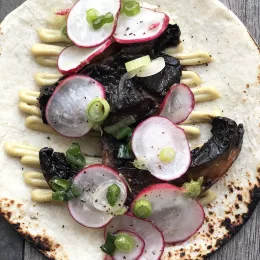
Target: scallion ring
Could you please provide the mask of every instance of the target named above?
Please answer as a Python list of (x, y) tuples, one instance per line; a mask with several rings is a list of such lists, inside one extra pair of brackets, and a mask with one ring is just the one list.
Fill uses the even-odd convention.
[(97, 30), (101, 28), (105, 23), (103, 17), (104, 16), (101, 16), (92, 21), (92, 25), (95, 30)]
[(99, 17), (99, 13), (98, 12), (95, 8), (92, 8), (86, 11), (86, 19), (91, 25), (93, 21)]
[(96, 124), (99, 123), (99, 124), (103, 122), (107, 117), (109, 114), (110, 110), (110, 106), (108, 102), (105, 99), (101, 98), (95, 98), (88, 106), (86, 112), (88, 118), (91, 122)]
[(131, 2), (126, 2), (123, 7), (123, 10), (127, 16), (134, 16), (140, 13), (140, 4), (136, 1), (129, 1)]
[(52, 194), (52, 199), (55, 201), (66, 201), (66, 192), (64, 191), (57, 191)]
[(49, 182), (50, 187), (51, 185), (52, 190), (57, 191), (65, 191), (65, 192), (69, 190), (71, 186), (71, 182), (65, 179), (57, 178), (53, 177), (55, 178), (52, 178)]
[(114, 17), (112, 13), (110, 12), (109, 12), (103, 16), (104, 23), (112, 23), (114, 21)]
[(132, 133), (132, 129), (128, 127), (125, 127), (121, 129), (116, 133), (115, 132), (114, 137), (119, 140), (120, 140)]
[(135, 245), (135, 243), (134, 239), (130, 236), (126, 234), (119, 234), (121, 235), (117, 235), (115, 240), (114, 243), (116, 247), (119, 251), (128, 253), (132, 251)]

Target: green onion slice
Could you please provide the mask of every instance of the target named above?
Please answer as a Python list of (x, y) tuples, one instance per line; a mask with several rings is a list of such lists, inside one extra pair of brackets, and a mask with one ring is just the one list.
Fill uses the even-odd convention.
[(54, 189), (55, 193), (57, 191), (65, 191), (65, 192), (69, 190), (71, 186), (71, 182), (65, 179), (57, 178), (53, 177), (55, 178), (52, 178), (49, 182), (50, 185), (53, 191)]
[(141, 57), (134, 60), (130, 61), (126, 63), (125, 64), (125, 65), (127, 72), (130, 72), (139, 68), (143, 66), (145, 66), (151, 63), (151, 60), (149, 55), (147, 55), (142, 57)]
[(116, 236), (115, 235), (111, 233), (107, 233), (106, 239), (104, 244), (100, 247), (103, 252), (111, 256), (113, 256), (114, 253), (116, 248), (115, 243)]
[(131, 149), (131, 147), (129, 147), (129, 143), (127, 144), (121, 144), (119, 147), (118, 151), (117, 158), (122, 159), (134, 159), (135, 157)]
[(114, 17), (112, 13), (110, 12), (109, 12), (103, 16), (104, 23), (112, 23), (114, 21)]
[(86, 11), (86, 19), (91, 25), (93, 21), (99, 17), (99, 13), (98, 12), (95, 8), (92, 8)]
[(152, 207), (150, 201), (144, 199), (140, 199), (135, 202), (133, 210), (135, 216), (139, 217), (140, 218), (148, 218), (152, 213)]
[(52, 199), (55, 201), (66, 201), (66, 192), (64, 191), (57, 191), (52, 194)]
[(92, 21), (92, 25), (95, 30), (97, 30), (101, 28), (105, 23), (103, 17), (104, 16), (101, 16)]
[(114, 207), (119, 197), (121, 192), (120, 187), (116, 184), (112, 184), (112, 185), (108, 187), (106, 197), (109, 204), (113, 207)]
[(140, 4), (136, 1), (130, 1), (125, 3), (124, 2), (123, 9), (123, 10), (127, 16), (134, 16), (140, 13)]
[(70, 148), (66, 151), (66, 158), (68, 162), (72, 167), (73, 168), (77, 170), (81, 170), (86, 164), (86, 160), (84, 154), (81, 152), (80, 147), (78, 143), (73, 143)]
[(130, 236), (126, 234), (121, 234), (117, 235), (114, 243), (116, 247), (116, 249), (122, 252), (124, 252), (128, 253), (132, 251), (135, 245), (135, 243), (134, 239)]
[(165, 163), (169, 163), (173, 161), (175, 158), (175, 153), (174, 149), (169, 147), (170, 148), (164, 148), (160, 151), (159, 156), (160, 160)]
[(132, 133), (132, 129), (128, 127), (124, 127), (115, 134), (114, 135), (115, 138), (119, 140), (120, 140)]
[(110, 106), (108, 102), (105, 99), (101, 98), (95, 98), (88, 106), (86, 112), (88, 119), (93, 123), (98, 123), (100, 124), (106, 119), (110, 112)]
[(105, 127), (104, 130), (106, 133), (114, 135), (115, 134), (117, 134), (117, 132), (124, 128), (129, 126), (135, 123), (136, 121), (134, 117), (132, 116), (130, 116), (122, 120), (118, 123), (117, 124)]
[(72, 184), (71, 188), (70, 189), (74, 197), (79, 197), (81, 195), (81, 191), (74, 185)]

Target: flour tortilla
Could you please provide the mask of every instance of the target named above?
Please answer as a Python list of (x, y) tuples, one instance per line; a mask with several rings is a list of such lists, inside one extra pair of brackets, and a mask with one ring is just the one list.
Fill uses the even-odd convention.
[[(162, 259), (202, 259), (216, 250), (237, 232), (249, 217), (254, 209), (259, 199), (260, 175), (260, 99), (259, 64), (260, 58), (259, 51), (246, 29), (236, 16), (219, 2), (215, 0), (160, 0), (154, 1), (150, 0), (151, 4), (160, 5), (160, 9), (168, 12), (181, 28), (185, 48), (185, 52), (207, 51), (215, 58), (215, 62), (206, 67), (205, 65), (188, 69), (198, 72), (205, 84), (214, 84), (222, 95), (221, 99), (196, 105), (196, 110), (212, 110), (219, 109), (223, 111), (224, 115), (244, 124), (245, 130), (244, 144), (241, 154), (226, 176), (219, 181), (212, 189), (218, 193), (217, 200), (205, 209), (207, 217), (205, 223), (200, 231), (188, 241), (180, 245), (166, 248)], [(0, 42), (0, 91), (1, 95), (0, 104), (0, 211), (19, 233), (36, 246), (42, 253), (53, 259), (86, 260), (90, 259), (97, 260), (104, 258), (99, 248), (103, 241), (103, 230), (95, 230), (84, 228), (75, 222), (69, 214), (66, 206), (50, 204), (36, 204), (31, 201), (30, 196), (31, 188), (25, 185), (22, 175), (22, 167), (19, 161), (6, 155), (3, 145), (7, 141), (13, 141), (32, 145), (37, 147), (50, 146), (57, 150), (64, 151), (72, 141), (58, 136), (52, 136), (49, 141), (46, 134), (27, 129), (24, 125), (25, 116), (18, 111), (18, 92), (20, 88), (38, 89), (33, 80), (33, 73), (55, 70), (38, 66), (30, 52), (30, 47), (39, 40), (35, 29), (46, 26), (46, 20), (53, 7), (69, 7), (75, 1), (54, 0), (29, 0), (5, 18), (1, 25)], [(199, 139), (194, 140), (192, 144), (203, 144), (210, 136), (210, 125), (199, 125), (203, 133)], [(98, 153), (98, 147), (93, 151), (93, 141), (86, 139), (83, 150), (94, 153)]]

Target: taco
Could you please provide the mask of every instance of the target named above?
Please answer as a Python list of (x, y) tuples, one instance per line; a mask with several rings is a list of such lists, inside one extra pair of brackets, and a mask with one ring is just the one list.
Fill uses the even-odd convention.
[[(51, 259), (202, 259), (214, 252), (236, 234), (252, 213), (259, 200), (260, 178), (260, 169), (258, 141), (260, 137), (259, 126), (259, 49), (237, 17), (216, 0), (166, 1), (162, 0), (145, 2), (112, 0), (47, 1), (37, 0), (28, 0), (1, 23), (1, 114), (0, 120), (1, 138), (0, 212), (15, 229), (39, 250)], [(20, 158), (22, 162), (17, 162), (14, 157)]]

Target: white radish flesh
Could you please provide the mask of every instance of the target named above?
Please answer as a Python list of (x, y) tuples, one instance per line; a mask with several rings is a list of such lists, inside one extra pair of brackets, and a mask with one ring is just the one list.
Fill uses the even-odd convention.
[(164, 240), (162, 235), (158, 228), (148, 220), (139, 219), (131, 215), (127, 214), (126, 215), (118, 216), (114, 217), (110, 223), (106, 226), (105, 231), (105, 238), (107, 233), (107, 232), (114, 233), (120, 230), (128, 230), (133, 232), (138, 235), (143, 239), (145, 243), (145, 247), (143, 253), (139, 259), (142, 260), (159, 260), (164, 250)]
[(179, 124), (185, 121), (193, 110), (195, 105), (195, 98), (193, 93), (188, 86), (187, 86), (183, 84), (177, 84), (173, 86), (172, 87), (167, 94), (160, 108), (160, 113), (159, 115), (167, 118), (171, 121), (176, 124)]
[[(116, 28), (117, 20), (120, 10), (121, 4), (121, 0), (97, 0), (93, 1), (87, 0), (79, 0), (71, 10), (68, 17), (67, 24), (67, 30), (68, 36), (72, 41), (77, 46), (86, 48), (95, 47), (103, 43), (111, 37), (114, 32)], [(96, 31), (89, 23), (86, 18), (86, 12), (91, 9), (96, 9), (100, 15), (104, 15), (110, 12), (114, 15), (114, 20), (111, 24), (106, 24)]]
[[(169, 120), (163, 117), (151, 117), (140, 124), (135, 130), (133, 134), (132, 141), (132, 148), (135, 155), (137, 159), (141, 161), (155, 177), (161, 180), (168, 181), (176, 179), (182, 176), (187, 170), (190, 164), (191, 160), (190, 148), (183, 130), (175, 125)], [(161, 151), (166, 148), (174, 149), (175, 157), (169, 162), (165, 162), (161, 161), (159, 155)]]
[(132, 211), (136, 201), (142, 199), (148, 200), (151, 204), (152, 208), (152, 214), (148, 219), (155, 223), (162, 232), (166, 243), (170, 243), (174, 244), (180, 242), (184, 242), (196, 233), (200, 228), (204, 222), (205, 216), (204, 211), (202, 207), (199, 202), (193, 199), (188, 199), (183, 196), (184, 190), (175, 186), (168, 184), (158, 184), (151, 186), (140, 192), (140, 193), (133, 202), (131, 206)]
[(116, 42), (125, 44), (150, 41), (158, 37), (164, 32), (167, 27), (169, 23), (169, 17), (165, 13), (157, 12), (145, 8), (141, 8), (140, 13), (134, 16), (127, 16), (124, 12), (120, 13), (118, 20), (118, 24), (115, 32), (113, 36)]
[(140, 236), (135, 233), (128, 230), (121, 230), (117, 232), (116, 231), (115, 235), (126, 235), (131, 237), (134, 241), (134, 247), (132, 251), (130, 252), (122, 252), (116, 249), (115, 253), (113, 255), (112, 259), (115, 260), (123, 260), (121, 259), (130, 260), (137, 260), (143, 253), (145, 245), (144, 241)]
[(137, 71), (136, 74), (137, 77), (148, 77), (156, 74), (162, 71), (165, 67), (165, 61), (163, 57), (159, 57), (151, 62), (151, 63), (136, 70)]
[(58, 66), (59, 70), (63, 75), (67, 75), (72, 74), (77, 72), (81, 69), (86, 65), (90, 63), (91, 60), (102, 53), (107, 48), (112, 44), (111, 40), (107, 40), (106, 42), (102, 44), (97, 47), (89, 48), (80, 48), (77, 46), (70, 46), (63, 50), (59, 56), (58, 61)]
[(69, 77), (60, 83), (58, 87), (55, 90), (48, 102), (46, 109), (46, 118), (49, 124), (55, 131), (64, 136), (69, 137), (81, 137), (88, 133), (91, 130), (92, 126), (87, 117), (86, 112), (87, 107), (90, 102), (97, 97), (101, 98), (105, 98), (105, 91), (104, 86), (90, 77), (79, 75)]
[(127, 187), (123, 181), (115, 171), (103, 165), (94, 165), (88, 167), (84, 169), (74, 178), (73, 183), (82, 193), (79, 197), (69, 201), (68, 205), (70, 213), (75, 220), (82, 225), (87, 227), (94, 228), (101, 228), (108, 224), (113, 217), (113, 216), (109, 210), (105, 211), (101, 211), (95, 208), (94, 203), (94, 195), (99, 186), (105, 183), (110, 182), (120, 182), (126, 191)]
[[(93, 203), (95, 208), (101, 211), (108, 211), (113, 213), (119, 210), (124, 206), (124, 202), (126, 201), (127, 197), (127, 191), (124, 184), (123, 184), (121, 180), (120, 181), (116, 180), (112, 180), (114, 181), (110, 181), (106, 182), (98, 187), (95, 192), (93, 196)], [(113, 206), (111, 206), (107, 200), (107, 197), (106, 197), (109, 186), (114, 185), (112, 184), (116, 184), (120, 189), (120, 194), (118, 199), (115, 205)]]

